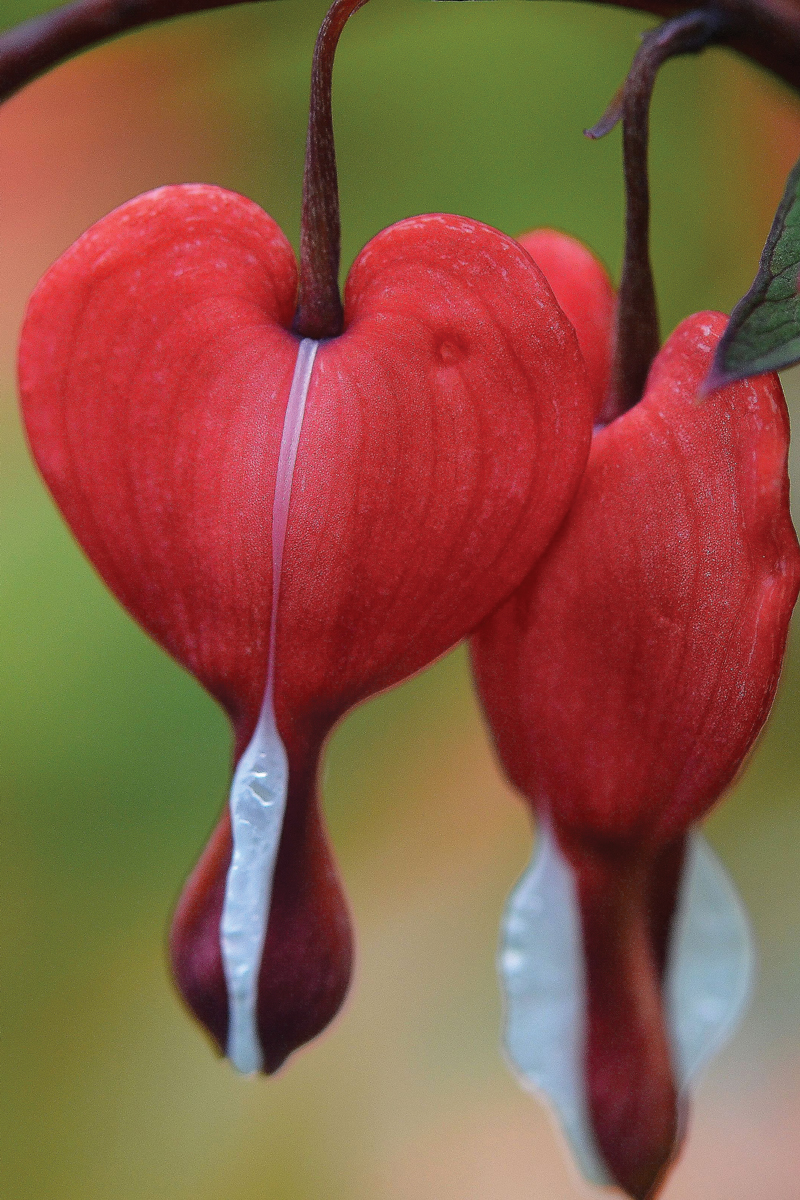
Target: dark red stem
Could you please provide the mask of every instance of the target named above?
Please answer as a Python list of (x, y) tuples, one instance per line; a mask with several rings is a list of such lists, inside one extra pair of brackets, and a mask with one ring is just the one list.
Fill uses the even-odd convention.
[(338, 283), (340, 256), (340, 218), (338, 184), (332, 116), (332, 78), (335, 55), (341, 33), (350, 16), (365, 4), (368, 0), (334, 0), (320, 28), (314, 51), (302, 203), (299, 297), (294, 330), (302, 336), (318, 339), (333, 337), (341, 333), (343, 325), (343, 312)]
[[(713, 41), (732, 46), (800, 90), (800, 0), (719, 0), (699, 13), (681, 0), (598, 0), (604, 3), (678, 18), (647, 39), (633, 69), (642, 72), (637, 84), (626, 87), (630, 106), (626, 138), (626, 176), (636, 168), (627, 166), (646, 153), (648, 99), (658, 66), (670, 55), (701, 48), (690, 43), (696, 34), (704, 46)], [(331, 84), (334, 54), (344, 23), (367, 0), (337, 0), (329, 11), (319, 35), (315, 53), (305, 177), (302, 231), (300, 300), (296, 322), (297, 331), (312, 336), (333, 336), (342, 330), (342, 314), (338, 286), (339, 244), (339, 212), (331, 113)], [(48, 69), (81, 51), (127, 31), (176, 16), (246, 3), (256, 0), (79, 0), (25, 22), (0, 36), (0, 103)], [(631, 361), (644, 362), (652, 348), (653, 306), (646, 297), (647, 281), (642, 271), (630, 273), (630, 292), (624, 273), (620, 302), (640, 313), (639, 303), (644, 296), (651, 313), (637, 337), (645, 348), (632, 354)], [(642, 377), (641, 367), (615, 384), (623, 407), (635, 401)], [(635, 243), (647, 226), (648, 204), (629, 214), (629, 231)], [(676, 48), (666, 48), (662, 38), (671, 38), (675, 30)], [(646, 193), (646, 175), (637, 188)]]
[[(76, 0), (50, 12), (22, 23), (0, 37), (0, 102), (33, 79), (71, 56), (122, 33), (155, 22), (182, 15), (257, 1), (253, 0)], [(716, 0), (713, 9), (725, 19), (727, 31), (720, 41), (764, 66), (800, 91), (800, 3), (796, 0)], [(689, 0), (593, 0), (593, 2), (671, 17), (686, 13), (697, 6)]]
[(653, 89), (659, 69), (669, 58), (698, 51), (724, 38), (728, 29), (727, 19), (718, 9), (708, 8), (686, 13), (645, 34), (625, 83), (598, 124), (586, 133), (591, 137), (601, 137), (610, 131), (621, 117), (623, 125), (623, 151), (626, 203), (625, 246), (616, 317), (614, 354), (609, 392), (599, 420), (607, 423), (634, 406), (642, 397), (650, 367), (660, 345), (659, 318), (649, 250), (650, 202), (648, 168), (649, 114)]
[[(800, 91), (800, 3), (796, 0), (716, 0), (710, 7), (724, 20), (727, 31), (719, 40), (768, 69)], [(695, 0), (596, 0), (602, 4), (648, 12), (669, 19), (690, 12), (698, 7)]]
[(245, 3), (253, 3), (257, 0), (76, 0), (74, 2), (22, 23), (0, 37), (0, 102), (4, 101), (35, 78), (71, 56), (117, 35), (142, 26), (181, 15)]

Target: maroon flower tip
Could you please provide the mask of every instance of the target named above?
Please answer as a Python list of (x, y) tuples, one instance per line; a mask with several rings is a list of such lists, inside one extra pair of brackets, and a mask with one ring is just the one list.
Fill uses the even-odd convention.
[(587, 997), (586, 1086), (592, 1124), (600, 1152), (614, 1180), (635, 1200), (650, 1200), (675, 1155), (679, 1137), (678, 1101), (663, 1002), (663, 979), (672, 920), (683, 859), (683, 840), (679, 840), (656, 853), (630, 843), (595, 845), (578, 842), (564, 846), (577, 883), (583, 937)]
[[(257, 1024), (265, 1074), (275, 1073), (294, 1050), (319, 1034), (336, 1015), (346, 995), (351, 974), (352, 946), (349, 919), (317, 811), (303, 813), (298, 806), (289, 806), (277, 863), (266, 939), (259, 977)], [(229, 1010), (220, 939), (220, 926), (225, 884), (231, 853), (230, 819), (226, 812), (183, 892), (171, 927), (170, 950), (176, 983), (188, 1007), (206, 1029), (222, 1053), (227, 1053)]]

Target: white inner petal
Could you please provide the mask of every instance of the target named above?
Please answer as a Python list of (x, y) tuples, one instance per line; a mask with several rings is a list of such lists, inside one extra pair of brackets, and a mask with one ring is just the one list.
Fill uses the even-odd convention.
[(705, 1065), (731, 1036), (744, 1014), (752, 991), (755, 973), (755, 954), (750, 926), (745, 909), (723, 865), (706, 840), (697, 831), (690, 837), (673, 933), (665, 990), (672, 1052), (677, 1085), (681, 1091), (687, 1090)]
[(498, 964), (505, 1000), (505, 1046), (508, 1057), (524, 1088), (544, 1093), (559, 1120), (579, 1170), (589, 1182), (600, 1185), (612, 1184), (594, 1141), (587, 1108), (583, 1075), (585, 990), (579, 909), (572, 873), (548, 824), (540, 822), (532, 862), (510, 897), (501, 926), (501, 946)]
[[(509, 1058), (524, 1087), (543, 1093), (556, 1114), (581, 1173), (591, 1183), (605, 1186), (612, 1182), (598, 1152), (589, 1119), (583, 1073), (585, 1037), (585, 992), (579, 909), (571, 870), (546, 823), (542, 823), (532, 862), (511, 896), (501, 925), (501, 946), (498, 964), (505, 1001), (505, 1047)], [(722, 865), (704, 838), (696, 831), (690, 834), (669, 955), (664, 994), (677, 1086), (685, 1093), (706, 1063), (732, 1033), (744, 1011), (751, 988), (754, 958), (749, 927), (742, 905)]]
[(263, 1055), (258, 1034), (256, 1014), (259, 974), (269, 915), (273, 877), (285, 809), (288, 783), (287, 755), (276, 726), (274, 708), (275, 643), (282, 563), (295, 461), (318, 342), (306, 338), (300, 342), (284, 420), (276, 478), (272, 523), (272, 598), (266, 687), (258, 722), (252, 738), (236, 768), (230, 792), (233, 852), (227, 877), (220, 928), (220, 938), (227, 989), (229, 1017), (227, 1055), (241, 1073), (256, 1073), (263, 1065)]

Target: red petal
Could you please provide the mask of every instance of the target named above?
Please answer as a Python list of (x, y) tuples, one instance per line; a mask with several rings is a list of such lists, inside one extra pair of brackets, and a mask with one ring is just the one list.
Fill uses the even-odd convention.
[(595, 400), (595, 412), (599, 413), (607, 394), (610, 380), (613, 330), (616, 306), (615, 293), (607, 273), (592, 253), (578, 240), (552, 229), (540, 229), (521, 235), (518, 239), (543, 272), (555, 295), (557, 301), (575, 329)]
[(642, 403), (595, 435), (588, 467), (570, 513), (548, 553), (511, 600), (480, 631), (473, 644), (480, 688), (503, 761), (521, 790), (581, 836), (669, 842), (703, 815), (734, 776), (765, 719), (775, 692), (800, 570), (797, 543), (789, 515), (787, 474), (788, 418), (776, 375), (735, 383), (699, 403), (695, 395), (726, 321), (716, 314), (699, 314), (684, 322), (660, 351)]

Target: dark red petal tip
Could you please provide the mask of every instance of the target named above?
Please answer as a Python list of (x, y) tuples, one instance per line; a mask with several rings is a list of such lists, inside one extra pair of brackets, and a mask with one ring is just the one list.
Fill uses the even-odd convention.
[(681, 841), (655, 855), (631, 844), (602, 846), (567, 845), (566, 852), (576, 876), (583, 938), (587, 1000), (585, 1080), (591, 1120), (598, 1147), (613, 1179), (635, 1200), (650, 1200), (674, 1157), (679, 1139), (678, 1097), (673, 1071), (662, 988), (670, 930), (684, 850)]
[[(275, 1073), (294, 1050), (318, 1035), (339, 1011), (349, 986), (352, 960), (352, 944), (349, 917), (313, 795), (309, 800), (294, 783), (290, 790), (273, 885), (267, 936), (260, 969), (257, 1011), (257, 1024), (265, 1074)], [(226, 1053), (228, 1030), (228, 1000), (220, 940), (220, 926), (226, 878), (231, 856), (230, 818), (227, 808), (201, 859), (185, 887), (174, 916), (170, 939), (170, 951), (177, 986), (191, 1011), (206, 1028), (222, 1053)]]

